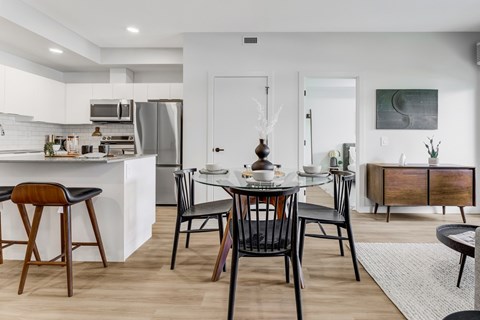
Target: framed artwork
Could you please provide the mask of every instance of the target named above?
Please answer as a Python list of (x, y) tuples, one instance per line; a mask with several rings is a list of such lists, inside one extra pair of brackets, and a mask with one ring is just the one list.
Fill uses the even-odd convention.
[(438, 90), (432, 89), (376, 89), (376, 129), (422, 129), (427, 130), (438, 129)]

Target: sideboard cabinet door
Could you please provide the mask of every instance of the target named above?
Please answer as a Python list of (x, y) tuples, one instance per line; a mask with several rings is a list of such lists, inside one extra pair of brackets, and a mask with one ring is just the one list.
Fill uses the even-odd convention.
[(435, 205), (444, 206), (474, 206), (474, 171), (467, 169), (456, 170), (442, 169), (430, 170), (430, 205), (435, 206)]
[(384, 168), (384, 205), (390, 206), (403, 205), (407, 206), (410, 205), (428, 205), (428, 171), (425, 169)]

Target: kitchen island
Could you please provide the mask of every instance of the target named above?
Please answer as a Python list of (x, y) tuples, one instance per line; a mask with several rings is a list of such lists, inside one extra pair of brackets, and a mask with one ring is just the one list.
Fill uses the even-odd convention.
[[(155, 155), (126, 155), (113, 157), (89, 159), (80, 157), (73, 158), (61, 157), (45, 157), (41, 155), (27, 155), (25, 156), (0, 157), (0, 185), (15, 185), (22, 182), (57, 182), (69, 187), (98, 187), (104, 191), (93, 199), (94, 206), (108, 261), (113, 262), (123, 262), (152, 236), (152, 225), (155, 221)], [(58, 213), (59, 207), (45, 207), (37, 239), (38, 247), (43, 260), (51, 259), (60, 253), (60, 218)], [(2, 211), (2, 239), (27, 239), (16, 205), (9, 201), (4, 201)], [(80, 203), (72, 206), (72, 233), (74, 241), (95, 241), (85, 204)], [(101, 261), (97, 247), (83, 247), (73, 252), (74, 261)], [(4, 250), (4, 259), (24, 259), (25, 246), (16, 245)], [(33, 206), (26, 206), (31, 220), (33, 215)]]

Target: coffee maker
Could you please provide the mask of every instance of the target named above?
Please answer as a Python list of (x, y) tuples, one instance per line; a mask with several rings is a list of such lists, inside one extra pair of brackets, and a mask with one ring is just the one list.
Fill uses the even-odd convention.
[(54, 139), (54, 144), (56, 144), (60, 145), (60, 149), (58, 150), (66, 151), (66, 143), (67, 137), (63, 136), (55, 136)]

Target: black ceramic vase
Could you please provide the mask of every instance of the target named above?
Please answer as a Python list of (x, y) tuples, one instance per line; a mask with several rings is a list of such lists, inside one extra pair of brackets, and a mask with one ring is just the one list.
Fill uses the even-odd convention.
[(255, 148), (255, 152), (259, 159), (252, 164), (252, 170), (273, 170), (273, 164), (267, 160), (266, 159), (270, 152), (269, 146), (264, 143), (264, 139), (260, 139), (260, 141), (259, 145)]

